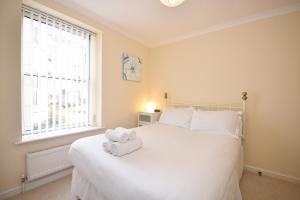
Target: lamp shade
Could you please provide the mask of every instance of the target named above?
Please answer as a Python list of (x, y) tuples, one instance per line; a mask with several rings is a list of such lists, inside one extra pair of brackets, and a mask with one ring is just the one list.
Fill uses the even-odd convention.
[(156, 107), (154, 102), (147, 102), (146, 107), (146, 111), (152, 113), (153, 113)]
[(160, 0), (161, 2), (162, 3), (167, 6), (170, 7), (174, 7), (178, 6), (184, 2), (186, 0)]

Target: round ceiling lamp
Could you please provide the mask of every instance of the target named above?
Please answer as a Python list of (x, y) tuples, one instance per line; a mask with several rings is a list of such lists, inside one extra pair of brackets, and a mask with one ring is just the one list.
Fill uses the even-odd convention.
[(160, 0), (161, 2), (162, 3), (166, 6), (170, 7), (174, 7), (178, 6), (184, 2), (186, 0)]

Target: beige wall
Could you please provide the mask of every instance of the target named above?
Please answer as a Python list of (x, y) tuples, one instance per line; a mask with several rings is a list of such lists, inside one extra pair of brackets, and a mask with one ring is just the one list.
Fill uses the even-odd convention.
[[(300, 177), (300, 132), (298, 128), (300, 119), (300, 55), (300, 12), (272, 18), (236, 27), (152, 49), (147, 48), (93, 21), (50, 0), (37, 0), (42, 4), (68, 15), (103, 31), (103, 68), (102, 87), (103, 125), (107, 127), (122, 126), (131, 127), (135, 125), (137, 114), (149, 96), (162, 107), (162, 94), (167, 90), (173, 100), (195, 102), (230, 102), (239, 100), (240, 92), (245, 90), (249, 92), (247, 119), (246, 152), (246, 164), (294, 176)], [(21, 134), (20, 63), (20, 36), (21, 0), (0, 0), (0, 9), (0, 112), (0, 192), (19, 185), (20, 175), (25, 173), (25, 152), (33, 151), (69, 143), (80, 137), (96, 133), (88, 133), (21, 145), (14, 145), (15, 139)], [(143, 81), (139, 83), (121, 81), (121, 53), (125, 51), (143, 58)]]
[[(13, 188), (20, 184), (20, 176), (25, 173), (25, 156), (26, 152), (38, 150), (69, 143), (80, 137), (90, 135), (95, 133), (88, 133), (49, 140), (20, 145), (15, 145), (14, 142), (21, 134), (21, 110), (20, 69), (21, 63), (20, 59), (21, 9), (22, 0), (0, 0), (0, 42), (0, 98), (0, 192)], [(59, 5), (51, 0), (40, 0), (38, 2), (81, 21), (103, 31), (103, 78), (102, 93), (103, 97), (102, 101), (103, 111), (103, 125), (106, 127), (122, 126), (131, 127), (136, 125), (137, 119), (137, 112), (141, 107), (147, 98), (147, 90), (146, 86), (147, 80), (146, 76), (148, 63), (148, 49), (134, 41), (127, 38), (93, 21)], [(127, 52), (142, 58), (143, 62), (142, 81), (141, 83), (130, 82), (121, 80), (121, 60), (122, 52)]]
[(152, 49), (150, 53), (151, 76), (150, 91), (152, 99), (162, 103), (163, 92), (168, 91), (173, 101), (204, 102), (232, 102), (239, 101), (241, 91), (248, 91), (249, 95), (247, 117), (247, 127), (245, 151), (246, 164), (293, 176), (300, 178), (300, 130), (299, 126), (300, 116), (300, 12), (290, 14), (267, 19), (216, 32), (164, 46)]

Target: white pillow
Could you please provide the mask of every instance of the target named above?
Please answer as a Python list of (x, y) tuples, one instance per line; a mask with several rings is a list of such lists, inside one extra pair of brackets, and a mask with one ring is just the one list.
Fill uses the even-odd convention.
[(239, 136), (240, 122), (241, 122), (240, 118), (240, 114), (238, 112), (230, 111), (194, 111), (191, 122), (191, 126), (190, 129), (192, 130), (205, 131), (220, 131), (225, 132), (231, 134), (235, 136)]
[(159, 120), (160, 123), (176, 126), (185, 128), (189, 128), (190, 126), (191, 119), (194, 111), (194, 108), (191, 107), (185, 108), (167, 107), (162, 114)]

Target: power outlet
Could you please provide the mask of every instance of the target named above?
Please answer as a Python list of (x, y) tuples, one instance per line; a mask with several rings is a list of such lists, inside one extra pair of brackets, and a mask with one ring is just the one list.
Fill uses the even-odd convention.
[(27, 178), (23, 173), (21, 176), (21, 183), (22, 183), (26, 182)]

